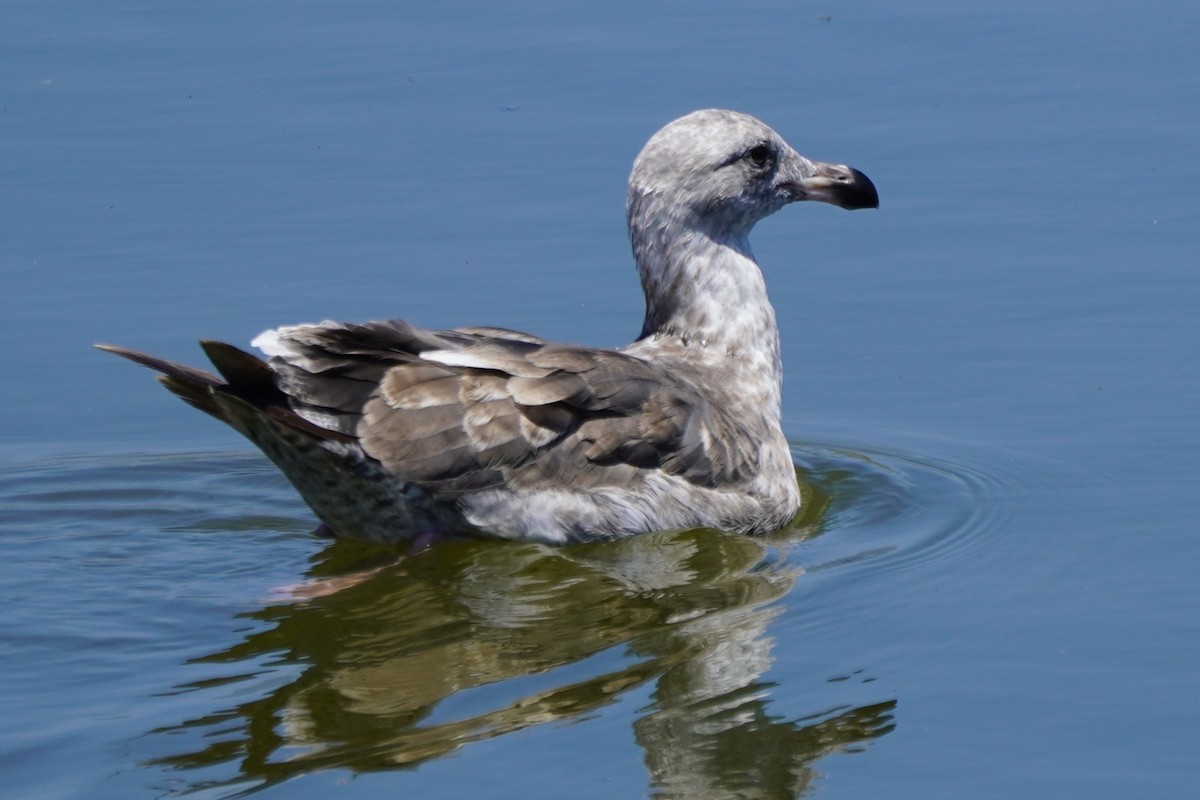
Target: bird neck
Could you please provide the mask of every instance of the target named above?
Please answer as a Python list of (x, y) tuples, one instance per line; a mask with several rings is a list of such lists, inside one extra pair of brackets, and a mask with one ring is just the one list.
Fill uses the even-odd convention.
[(659, 215), (651, 227), (631, 218), (630, 227), (633, 249), (646, 299), (646, 314), (639, 343), (648, 346), (658, 342), (695, 364), (716, 366), (758, 400), (778, 410), (782, 375), (779, 333), (762, 274), (752, 255), (746, 235), (720, 235)]

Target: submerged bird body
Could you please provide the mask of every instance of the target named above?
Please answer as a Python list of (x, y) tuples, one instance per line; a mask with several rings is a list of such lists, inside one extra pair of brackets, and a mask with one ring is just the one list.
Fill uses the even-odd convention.
[(630, 179), (627, 221), (647, 304), (641, 337), (616, 351), (551, 343), (525, 333), (482, 327), (431, 332), (400, 320), (357, 324), (324, 323), (276, 328), (253, 340), (268, 362), (221, 342), (202, 343), (221, 377), (123, 348), (101, 347), (159, 371), (169, 390), (244, 434), (279, 466), (323, 523), (337, 536), (378, 541), (401, 541), (460, 534), (559, 542), (621, 537), (654, 530), (707, 527), (752, 534), (768, 532), (786, 523), (798, 510), (800, 493), (780, 420), (781, 361), (775, 316), (746, 238), (755, 223), (790, 201), (815, 199), (849, 208), (877, 207), (874, 185), (855, 169), (805, 160), (762, 122), (738, 112), (711, 110), (689, 113), (656, 133), (637, 158)]

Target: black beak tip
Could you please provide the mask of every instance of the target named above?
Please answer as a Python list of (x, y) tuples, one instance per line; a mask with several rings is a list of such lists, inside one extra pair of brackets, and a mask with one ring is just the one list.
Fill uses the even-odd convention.
[(872, 181), (862, 172), (853, 168), (849, 168), (852, 180), (846, 185), (839, 204), (842, 208), (853, 210), (879, 207), (879, 198), (877, 190)]

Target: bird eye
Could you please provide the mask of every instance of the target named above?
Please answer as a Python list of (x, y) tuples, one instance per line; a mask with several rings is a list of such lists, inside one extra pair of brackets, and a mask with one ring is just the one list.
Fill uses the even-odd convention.
[(765, 144), (761, 144), (751, 149), (746, 153), (746, 157), (751, 163), (755, 167), (759, 169), (765, 168), (771, 162), (772, 154), (770, 147)]

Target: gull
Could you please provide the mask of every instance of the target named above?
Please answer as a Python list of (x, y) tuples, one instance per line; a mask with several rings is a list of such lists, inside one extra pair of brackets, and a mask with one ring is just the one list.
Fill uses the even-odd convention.
[(794, 201), (820, 201), (848, 209), (878, 208), (877, 189), (863, 173), (844, 165), (819, 162), (800, 155), (766, 124), (742, 112), (710, 109), (689, 113), (657, 131), (636, 158), (629, 180), (627, 216), (632, 249), (647, 304), (641, 333), (631, 345), (612, 350), (551, 342), (526, 333), (489, 326), (429, 331), (399, 319), (352, 324), (329, 321), (274, 328), (251, 341), (266, 359), (219, 341), (200, 342), (218, 375), (114, 345), (96, 346), (160, 372), (158, 379), (170, 392), (239, 431), (277, 465), (321, 521), (318, 531), (338, 537), (415, 545), (461, 535), (557, 543), (622, 538), (648, 531), (707, 528), (752, 535), (768, 533), (788, 523), (799, 511), (800, 491), (781, 421), (781, 339), (762, 275), (747, 238), (755, 223)]

